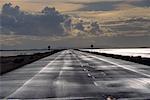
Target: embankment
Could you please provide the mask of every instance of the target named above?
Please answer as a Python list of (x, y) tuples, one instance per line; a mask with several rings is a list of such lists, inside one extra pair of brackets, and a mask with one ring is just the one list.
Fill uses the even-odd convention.
[(0, 57), (0, 75), (4, 74), (10, 71), (14, 70), (23, 66), (27, 64), (31, 63), (40, 59), (48, 56), (58, 52), (63, 50), (51, 50), (53, 51), (42, 53), (37, 53), (30, 55), (22, 55), (14, 56)]

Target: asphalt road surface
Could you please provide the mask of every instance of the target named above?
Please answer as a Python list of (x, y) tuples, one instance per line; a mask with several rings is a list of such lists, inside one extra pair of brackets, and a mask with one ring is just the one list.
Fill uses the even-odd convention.
[(66, 50), (61, 52), (60, 52), (32, 63), (8, 73), (1, 76), (0, 85), (0, 98), (3, 99), (45, 99), (68, 100), (72, 99), (97, 100), (112, 100), (107, 98), (111, 96), (115, 100), (150, 100), (150, 66), (147, 66), (134, 63), (117, 59), (91, 54), (73, 50)]

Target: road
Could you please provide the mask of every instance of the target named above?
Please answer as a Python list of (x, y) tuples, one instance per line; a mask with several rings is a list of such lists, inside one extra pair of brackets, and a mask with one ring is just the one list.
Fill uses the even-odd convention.
[(0, 79), (0, 98), (3, 99), (54, 99), (58, 100), (62, 99), (64, 100), (68, 99), (72, 99), (101, 100), (106, 100), (110, 95), (118, 100), (146, 100), (150, 99), (150, 66), (147, 66), (134, 63), (117, 59), (86, 53), (74, 50), (65, 50), (42, 59), (18, 69), (3, 75)]

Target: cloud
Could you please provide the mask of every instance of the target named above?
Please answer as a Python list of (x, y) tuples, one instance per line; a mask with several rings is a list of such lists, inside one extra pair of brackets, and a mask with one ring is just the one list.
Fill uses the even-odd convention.
[(73, 28), (80, 30), (80, 31), (84, 31), (84, 25), (82, 21), (81, 21), (73, 26), (75, 27)]
[(72, 26), (72, 22), (71, 18), (67, 18), (69, 19), (65, 20), (64, 25), (65, 32), (69, 33), (70, 31), (71, 33)]
[(34, 13), (34, 14), (21, 11), (19, 6), (15, 6), (13, 7), (11, 3), (5, 3), (7, 4), (3, 5), (1, 17), (2, 19), (1, 29), (2, 28), (1, 34), (10, 35), (23, 35), (42, 36), (65, 36), (69, 35), (74, 36), (78, 36), (82, 34), (84, 36), (97, 35), (101, 32), (100, 31), (99, 23), (94, 21), (95, 22), (91, 21), (83, 20), (79, 17), (80, 18), (75, 18), (67, 15), (63, 15), (58, 12), (55, 8), (46, 7), (39, 13)]
[(138, 7), (150, 7), (150, 0), (134, 0), (134, 1), (129, 4), (131, 4)]
[(150, 24), (150, 19), (144, 18), (132, 18), (128, 19), (120, 21), (113, 21), (107, 22), (101, 25), (102, 28), (101, 29), (104, 33), (105, 35), (112, 36), (122, 35), (123, 36), (141, 36), (150, 35), (149, 32), (150, 34), (150, 28), (149, 30)]
[(91, 24), (91, 28), (90, 32), (93, 33), (97, 34), (101, 33), (101, 30), (98, 22), (92, 22)]
[(77, 10), (80, 11), (110, 11), (116, 9), (116, 5), (121, 3), (124, 1), (99, 1), (101, 2), (96, 2), (84, 3), (84, 7)]
[(55, 8), (45, 7), (40, 13), (36, 14), (27, 13), (22, 11), (21, 11), (19, 6), (12, 7), (12, 4), (10, 3), (8, 3), (3, 5), (2, 10), (1, 18), (2, 20), (1, 24), (2, 30), (2, 34), (9, 34), (26, 35), (35, 35), (42, 36), (40, 35), (49, 36), (57, 36), (64, 35), (64, 30), (61, 23), (62, 23), (66, 20), (65, 19), (66, 16), (59, 13)]
[(94, 35), (98, 36), (102, 34), (103, 34), (101, 30), (100, 25), (97, 21), (90, 20), (79, 17), (75, 17), (73, 16), (71, 17), (67, 20), (65, 21), (64, 26), (69, 35), (74, 36), (82, 37), (81, 36), (85, 37), (96, 36)]
[(132, 8), (137, 7), (150, 7), (150, 0), (101, 0), (90, 2), (82, 2), (82, 0), (79, 2), (71, 2), (74, 4), (79, 4), (83, 5), (82, 8), (77, 9), (77, 11), (111, 11), (121, 9), (123, 8), (128, 9), (134, 7)]
[[(81, 8), (83, 6), (80, 4), (74, 4), (65, 2), (68, 0), (0, 0), (0, 8), (1, 8), (3, 4), (11, 2), (13, 5), (17, 5), (20, 6), (23, 11), (32, 12), (38, 12), (42, 10), (45, 6), (50, 7), (55, 7), (58, 11), (62, 12), (71, 11)], [(32, 6), (32, 10), (31, 8)]]
[[(0, 14), (2, 23), (0, 27), (2, 31), (1, 32), (0, 41), (2, 48), (6, 47), (7, 48), (34, 48), (47, 47), (47, 45), (54, 45), (60, 47), (72, 47), (76, 46), (81, 47), (88, 47), (92, 43), (95, 47), (106, 46), (113, 46), (111, 47), (120, 46), (149, 46), (150, 35), (149, 34), (150, 30), (149, 29), (150, 26), (149, 21), (150, 15), (149, 0), (106, 0), (90, 0), (46, 0), (42, 1), (28, 0), (23, 1), (21, 0), (10, 0), (14, 4), (20, 6), (7, 5), (8, 9)], [(65, 11), (64, 14), (70, 15), (70, 17), (63, 15), (57, 10)], [(48, 7), (53, 5), (55, 8)], [(28, 12), (32, 10), (32, 14)]]

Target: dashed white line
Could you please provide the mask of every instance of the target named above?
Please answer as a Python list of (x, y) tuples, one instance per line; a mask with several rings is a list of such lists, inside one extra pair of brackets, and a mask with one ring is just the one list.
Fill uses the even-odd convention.
[(104, 76), (106, 76), (106, 73), (102, 72), (100, 73)]
[(96, 77), (92, 76), (93, 79), (96, 79), (94, 78)]
[[(87, 72), (89, 77), (92, 77), (93, 81), (95, 80), (95, 77), (88, 73), (90, 72), (88, 70), (84, 68), (83, 70)], [(79, 61), (79, 59), (73, 55), (77, 60), (79, 62), (82, 68), (83, 67), (85, 66), (80, 62), (82, 61)], [(93, 82), (95, 86), (97, 86), (99, 85), (95, 82)], [(87, 66), (90, 66), (88, 65), (90, 64), (86, 63)]]
[(94, 82), (94, 85), (97, 86), (98, 86), (97, 82)]
[(88, 62), (87, 64), (86, 62), (86, 66), (89, 66)]
[(89, 78), (90, 76), (92, 75), (88, 73)]

